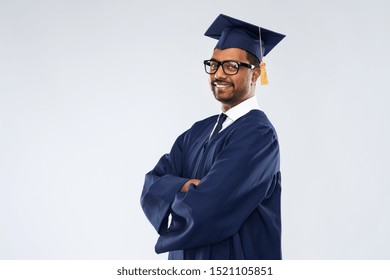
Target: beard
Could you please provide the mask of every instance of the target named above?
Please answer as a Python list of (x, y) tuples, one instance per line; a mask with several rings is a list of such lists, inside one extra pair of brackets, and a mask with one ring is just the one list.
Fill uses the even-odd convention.
[(248, 98), (249, 92), (249, 88), (244, 87), (238, 88), (236, 87), (234, 83), (229, 82), (225, 81), (221, 81), (213, 80), (210, 84), (215, 99), (224, 104), (230, 106), (228, 107), (232, 107), (240, 103)]

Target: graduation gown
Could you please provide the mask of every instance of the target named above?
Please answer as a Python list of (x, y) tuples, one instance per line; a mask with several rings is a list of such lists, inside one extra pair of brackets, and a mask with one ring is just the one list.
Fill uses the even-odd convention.
[[(280, 205), (281, 182), (278, 139), (274, 128), (264, 113), (259, 110), (252, 110), (232, 123), (209, 142), (208, 139), (219, 116), (213, 116), (198, 122), (177, 138), (169, 154), (163, 155), (153, 170), (146, 174), (144, 186), (141, 197), (141, 204), (145, 214), (160, 236), (154, 248), (157, 253), (169, 252), (169, 259), (281, 259), (281, 228)], [(200, 179), (198, 186), (191, 184), (188, 192), (179, 192), (181, 188), (190, 179)]]

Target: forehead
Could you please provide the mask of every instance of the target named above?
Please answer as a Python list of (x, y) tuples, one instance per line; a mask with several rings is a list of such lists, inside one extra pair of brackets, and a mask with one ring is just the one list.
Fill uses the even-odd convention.
[(220, 61), (231, 60), (235, 60), (244, 62), (248, 60), (246, 51), (238, 48), (230, 48), (222, 50), (218, 49), (214, 49), (213, 53), (212, 58), (213, 59)]

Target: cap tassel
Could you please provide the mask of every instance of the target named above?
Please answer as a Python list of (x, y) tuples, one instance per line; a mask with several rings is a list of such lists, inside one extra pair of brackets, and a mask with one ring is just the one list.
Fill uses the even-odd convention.
[(268, 85), (268, 80), (266, 70), (266, 64), (262, 61), (261, 60), (260, 67), (261, 72), (260, 75), (260, 84), (263, 85)]

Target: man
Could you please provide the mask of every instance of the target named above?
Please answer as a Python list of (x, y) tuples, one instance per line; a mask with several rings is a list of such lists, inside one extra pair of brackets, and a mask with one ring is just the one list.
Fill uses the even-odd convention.
[(191, 128), (178, 137), (169, 154), (163, 156), (152, 171), (147, 174), (141, 198), (141, 204), (146, 215), (160, 236), (155, 247), (156, 253), (169, 252), (169, 259), (281, 259), (281, 228), (280, 207), (281, 177), (279, 169), (279, 148), (276, 132), (264, 113), (259, 109), (255, 96), (256, 81), (266, 73), (261, 60), (285, 36), (224, 15), (220, 15), (204, 34), (219, 40), (210, 60), (204, 61), (206, 71), (210, 76), (210, 85), (216, 100), (221, 103), (223, 113), (195, 123)]

